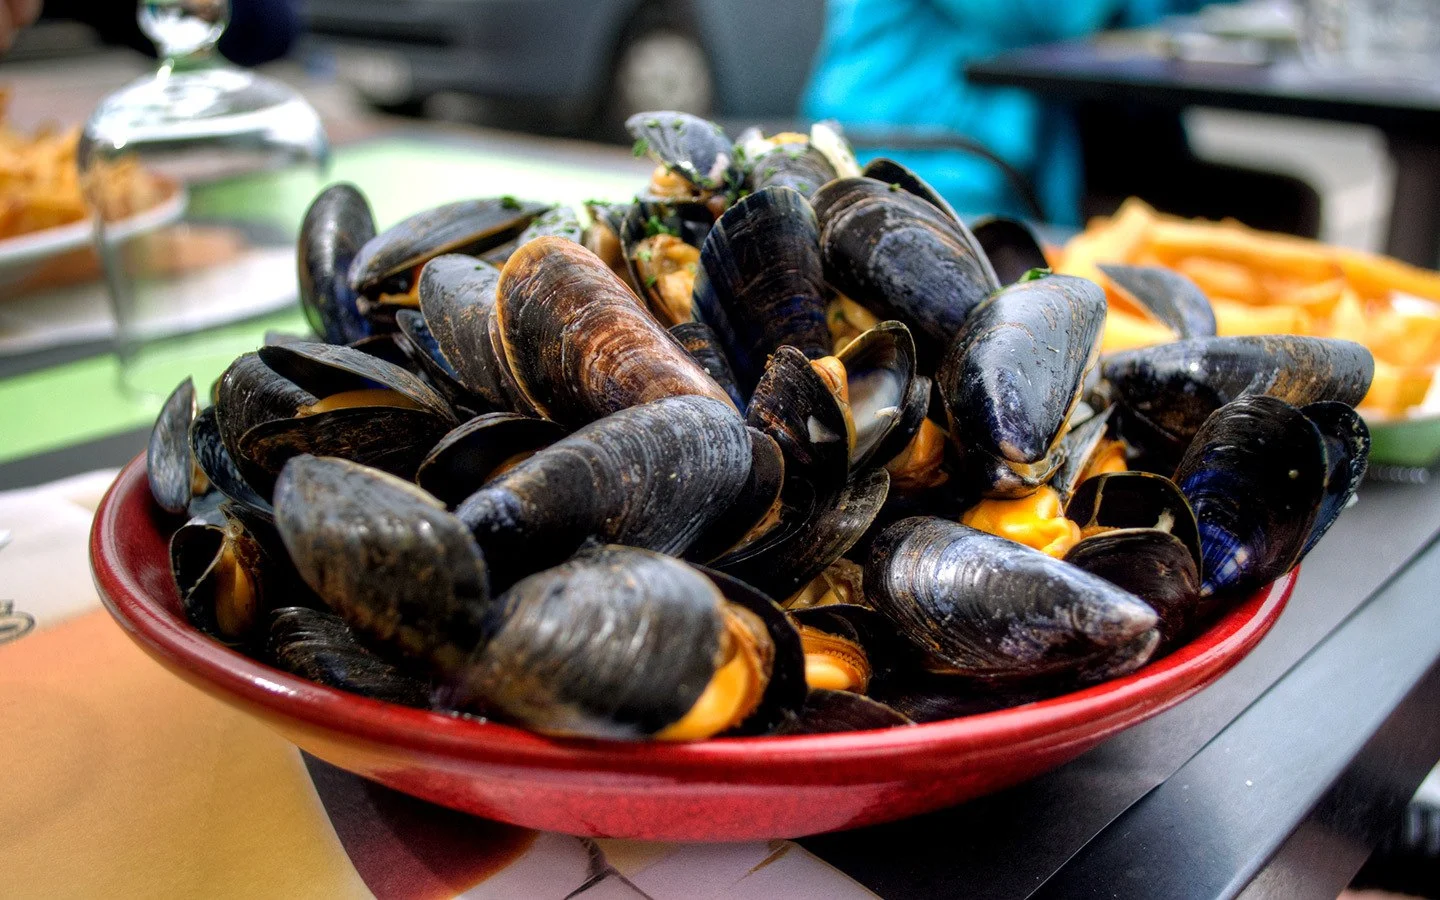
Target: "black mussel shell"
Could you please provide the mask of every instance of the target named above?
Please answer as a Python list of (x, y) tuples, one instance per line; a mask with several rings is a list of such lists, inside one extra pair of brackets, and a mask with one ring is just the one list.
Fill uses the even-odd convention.
[(1051, 275), (1010, 285), (979, 306), (966, 321), (948, 351), (937, 379), (951, 421), (951, 436), (961, 447), (974, 448), (1018, 469), (1046, 462), (1080, 397), (1085, 372), (1097, 354), (1106, 311), (1104, 292), (1090, 281), (1069, 276)]
[(502, 271), (495, 314), (509, 367), (529, 401), (546, 417), (566, 425), (584, 424), (623, 409), (666, 397), (694, 395), (713, 398), (734, 409), (729, 396), (639, 303), (636, 298), (599, 258), (579, 245), (555, 238), (538, 238), (516, 252)]
[(1001, 285), (983, 252), (964, 225), (921, 198), (871, 178), (841, 178), (819, 189), (812, 199), (820, 227), (820, 245), (826, 281), (884, 317), (899, 319), (911, 328), (924, 371), (931, 372), (971, 311)]
[(829, 355), (833, 346), (825, 316), (827, 300), (819, 248), (819, 233), (814, 211), (804, 197), (790, 188), (772, 187), (750, 194), (731, 206), (715, 223), (701, 248), (700, 267), (693, 292), (697, 316), (710, 325), (722, 342), (743, 390), (752, 388), (761, 375), (768, 357), (783, 345), (794, 346), (810, 359)]
[(1017, 220), (999, 216), (987, 216), (973, 222), (970, 227), (975, 238), (984, 251), (1002, 284), (1009, 285), (1019, 281), (1031, 270), (1050, 268), (1038, 238), (1029, 226)]
[(453, 508), (477, 490), (504, 464), (524, 457), (563, 438), (566, 430), (552, 421), (508, 413), (488, 413), (469, 420), (445, 435), (431, 450), (420, 465), (416, 477), (418, 485)]
[(1101, 359), (1101, 371), (1122, 408), (1121, 422), (1124, 438), (1155, 455), (1159, 469), (1166, 470), (1180, 459), (1203, 422), (1218, 408), (1245, 395), (1270, 395), (1297, 407), (1326, 399), (1356, 406), (1367, 392), (1373, 373), (1373, 357), (1363, 345), (1343, 340), (1284, 335), (1196, 338), (1111, 354)]
[(274, 483), (274, 479), (289, 460), (302, 455), (337, 457), (377, 469), (407, 480), (413, 479), (420, 465), (432, 447), (454, 424), (454, 419), (442, 419), (429, 411), (394, 407), (355, 407), (328, 411), (301, 417), (268, 421), (254, 427), (241, 436), (239, 454), (247, 463), (246, 480), (263, 494), (268, 494)]
[(914, 725), (915, 721), (886, 704), (852, 692), (820, 689), (810, 692), (800, 713), (794, 718), (784, 723), (773, 732), (778, 735), (795, 735), (822, 734), (890, 728)]
[(1141, 598), (1158, 613), (1160, 632), (1166, 643), (1173, 643), (1194, 621), (1199, 601), (1200, 573), (1193, 549), (1182, 539), (1174, 534), (1154, 528), (1122, 528), (1094, 535), (1079, 542), (1064, 557), (1065, 561), (1100, 577)]
[(687, 559), (706, 563), (736, 547), (745, 537), (762, 524), (780, 501), (785, 475), (783, 454), (774, 439), (752, 427), (747, 427), (752, 447), (750, 472), (740, 494), (725, 512), (686, 552)]
[(272, 515), (271, 506), (249, 483), (229, 454), (221, 438), (216, 410), (213, 406), (198, 414), (190, 430), (190, 443), (195, 462), (213, 487), (231, 503), (253, 510), (263, 517)]
[(1168, 268), (1156, 266), (1132, 266), (1116, 264), (1103, 264), (1098, 267), (1110, 279), (1182, 339), (1215, 336), (1217, 325), (1215, 315), (1207, 297), (1189, 278)]
[(781, 143), (762, 139), (747, 146), (741, 139), (747, 158), (745, 162), (749, 172), (745, 183), (752, 193), (771, 187), (786, 187), (795, 190), (808, 200), (819, 187), (838, 177), (837, 172), (828, 158), (807, 140)]
[(386, 332), (359, 339), (349, 343), (348, 347), (415, 373), (415, 364), (397, 341), (395, 332)]
[(554, 734), (631, 739), (650, 736), (682, 718), (694, 705), (723, 661), (725, 597), (712, 581), (687, 564), (662, 555), (625, 547), (596, 547), (518, 582), (496, 600), (494, 636), (463, 664), (441, 696), (443, 702), (461, 709), (479, 702), (529, 727)]
[(442, 355), (454, 371), (458, 382), (482, 401), (489, 410), (528, 413), (533, 409), (525, 402), (496, 342), (498, 332), (493, 323), (500, 271), (488, 263), (461, 255), (444, 255), (431, 260), (421, 272), (419, 289), (420, 309)]
[(753, 450), (748, 430), (727, 404), (706, 397), (678, 396), (628, 408), (584, 427), (496, 477), (462, 503), (456, 513), (473, 530), (502, 585), (564, 559), (590, 538), (680, 555), (723, 516), (747, 486)]
[(577, 214), (571, 206), (558, 206), (538, 216), (515, 240), (516, 248), (538, 237), (547, 236), (557, 237), (582, 244), (583, 230)]
[(820, 490), (833, 490), (846, 480), (851, 449), (850, 426), (846, 412), (821, 376), (815, 372), (808, 359), (795, 347), (783, 346), (774, 353), (751, 397), (747, 412), (747, 423), (773, 437), (784, 454), (787, 475), (803, 477)]
[(1203, 595), (1252, 591), (1282, 575), (1297, 563), (1324, 500), (1327, 471), (1324, 443), (1314, 424), (1292, 405), (1270, 396), (1247, 396), (1227, 404), (1207, 418), (1181, 462), (1174, 479), (1191, 504), (1197, 520), (1203, 559)]
[(1068, 502), (1096, 451), (1106, 438), (1113, 409), (1112, 405), (1078, 423), (1073, 421), (1061, 438), (1060, 449), (1063, 460), (1060, 466), (1050, 478), (1049, 486), (1056, 490), (1063, 504)]
[(423, 708), (428, 706), (429, 688), (425, 682), (401, 671), (364, 648), (344, 620), (333, 614), (304, 607), (285, 607), (272, 612), (267, 648), (271, 659), (277, 667), (317, 683), (391, 703)]
[(1022, 545), (942, 519), (922, 517), (899, 521), (875, 537), (864, 577), (868, 600), (894, 621), (902, 634), (949, 672), (971, 676), (1029, 678), (1073, 672), (1100, 657), (1108, 657), (1154, 629), (1159, 617), (1143, 600), (1094, 575)]
[(357, 295), (348, 280), (349, 269), (360, 248), (374, 237), (376, 232), (373, 216), (365, 196), (353, 185), (339, 182), (326, 188), (311, 203), (302, 222), (298, 247), (299, 299), (308, 321), (315, 334), (328, 343), (347, 344), (371, 334), (371, 326), (356, 307)]
[(1195, 515), (1186, 496), (1174, 482), (1164, 476), (1138, 471), (1099, 474), (1082, 482), (1067, 502), (1065, 515), (1084, 529), (1154, 529), (1174, 534), (1189, 551), (1197, 568), (1202, 564), (1201, 542)]
[[(185, 512), (197, 487), (196, 466), (192, 453), (189, 434), (191, 426), (198, 413), (198, 407), (193, 380), (187, 377), (166, 400), (150, 434), (146, 457), (146, 472), (151, 494), (157, 504), (167, 512), (178, 514)], [(204, 493), (209, 488), (201, 474), (198, 493)]]
[(454, 202), (412, 215), (377, 235), (362, 246), (349, 269), (348, 278), (352, 288), (361, 293), (370, 292), (391, 276), (416, 268), (434, 257), (449, 253), (479, 254), (514, 238), (538, 216), (549, 209), (548, 205), (502, 197)]
[[(889, 476), (885, 470), (876, 468), (861, 472), (841, 490), (818, 494), (811, 504), (794, 506), (782, 514), (782, 523), (757, 540), (714, 561), (714, 568), (755, 586), (769, 595), (783, 600), (797, 592), (854, 546), (870, 526), (884, 504), (888, 492)], [(793, 503), (788, 495), (781, 499)]]
[(932, 382), (930, 378), (917, 374), (912, 379), (894, 426), (876, 448), (871, 458), (871, 463), (887, 465), (908, 447), (920, 430), (929, 410), (932, 397)]
[(187, 618), (200, 630), (230, 645), (244, 645), (264, 632), (268, 611), (280, 602), (295, 604), (314, 600), (296, 577), (268, 519), (250, 512), (222, 505), (214, 512), (186, 523), (172, 535), (169, 547), (171, 569)]
[(722, 387), (738, 409), (744, 408), (745, 402), (738, 386), (734, 372), (712, 329), (702, 322), (685, 322), (673, 326), (668, 330), (713, 380)]
[(252, 484), (256, 484), (257, 473), (264, 482), (263, 473), (248, 462), (240, 450), (240, 438), (254, 426), (262, 423), (294, 416), (301, 408), (317, 403), (319, 398), (270, 369), (256, 353), (245, 353), (236, 359), (220, 377), (215, 393), (215, 407), (220, 434), (228, 454)]
[(625, 126), (636, 142), (637, 155), (647, 153), (668, 170), (683, 177), (698, 189), (708, 191), (726, 191), (739, 184), (741, 175), (736, 165), (731, 141), (719, 125), (687, 113), (670, 111), (639, 112), (626, 120)]
[(1354, 409), (1342, 403), (1324, 401), (1305, 405), (1300, 410), (1316, 427), (1322, 437), (1327, 468), (1325, 496), (1301, 555), (1302, 559), (1324, 535), (1355, 494), (1367, 471), (1371, 440), (1369, 430), (1364, 421)]
[(896, 187), (925, 201), (943, 212), (951, 219), (961, 223), (960, 217), (946, 200), (918, 175), (902, 164), (884, 157), (878, 157), (868, 162), (861, 173), (864, 177), (876, 180)]
[(396, 323), (399, 330), (394, 339), (410, 363), (406, 368), (419, 376), (439, 393), (459, 419), (467, 419), (492, 408), (485, 399), (465, 388), (454, 369), (442, 353), (421, 312), (413, 309), (401, 309), (396, 313)]
[(344, 460), (301, 456), (288, 462), (275, 487), (275, 523), (298, 573), (331, 610), (343, 617), (352, 628), (376, 643), (416, 656), (440, 674), (453, 672), (464, 658), (487, 637), (487, 615), (491, 602), (486, 562), (467, 528), (428, 493), (393, 476)]
[(415, 375), (403, 368), (349, 347), (308, 342), (264, 347), (257, 352), (265, 365), (283, 378), (322, 399), (339, 393), (378, 387), (396, 392), (420, 408), (453, 424), (454, 416), (445, 400)]
[[(916, 367), (914, 343), (908, 329), (897, 320), (881, 323), (858, 336), (837, 354), (846, 371), (849, 408), (855, 431), (855, 444), (851, 452), (851, 468), (861, 468), (873, 459), (887, 459), (877, 455), (892, 431), (907, 418), (906, 404), (916, 402), (909, 394)], [(913, 408), (908, 416), (918, 430), (922, 409), (917, 417)]]

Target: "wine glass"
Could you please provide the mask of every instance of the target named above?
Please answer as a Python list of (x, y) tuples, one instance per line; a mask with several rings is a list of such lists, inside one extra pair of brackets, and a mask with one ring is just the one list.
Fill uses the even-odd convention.
[(120, 384), (127, 395), (149, 406), (221, 353), (206, 344), (204, 330), (278, 309), (295, 296), (294, 237), (306, 202), (315, 193), (329, 160), (328, 142), (318, 114), (297, 92), (279, 81), (227, 65), (214, 49), (229, 20), (228, 0), (140, 0), (138, 14), (141, 29), (155, 43), (161, 62), (156, 72), (118, 90), (99, 105), (84, 129), (78, 154), (81, 176), (95, 219), (95, 242), (113, 312)]

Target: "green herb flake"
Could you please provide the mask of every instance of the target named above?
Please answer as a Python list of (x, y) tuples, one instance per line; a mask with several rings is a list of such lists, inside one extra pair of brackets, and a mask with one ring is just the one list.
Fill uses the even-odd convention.
[(684, 119), (676, 119), (672, 124), (673, 129), (678, 133), (683, 132), (685, 125)]
[(657, 216), (652, 214), (647, 220), (645, 224), (645, 228), (647, 237), (652, 237), (658, 235), (668, 235), (673, 236), (677, 235), (677, 231), (664, 224)]
[(649, 262), (653, 259), (653, 251), (648, 248), (637, 250), (636, 257), (642, 261)]
[(1019, 279), (1023, 283), (1042, 279), (1052, 274), (1051, 268), (1036, 267), (1029, 270)]
[(898, 192), (902, 190), (901, 186), (897, 183), (890, 183), (888, 187), (891, 192)]
[(654, 117), (649, 117), (644, 122), (645, 127), (653, 129), (658, 128), (661, 126), (659, 119)]
[(654, 274), (650, 274), (644, 279), (646, 287), (654, 287), (658, 281), (658, 276)]
[(632, 148), (632, 155), (638, 158), (645, 156), (649, 150), (649, 143), (646, 138), (642, 137), (636, 140)]
[(517, 210), (521, 208), (521, 203), (512, 195), (505, 195), (500, 198), (500, 203), (503, 208), (509, 210)]

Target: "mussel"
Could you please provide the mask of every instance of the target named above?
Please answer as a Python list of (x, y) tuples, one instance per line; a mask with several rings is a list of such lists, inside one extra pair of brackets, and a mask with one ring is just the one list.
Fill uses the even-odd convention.
[(741, 174), (734, 157), (732, 142), (717, 124), (687, 113), (668, 111), (639, 112), (626, 120), (625, 126), (635, 140), (636, 155), (649, 154), (668, 172), (680, 178), (695, 192), (725, 192), (739, 185)]
[(347, 344), (371, 334), (371, 326), (357, 308), (358, 294), (349, 281), (349, 269), (361, 247), (375, 236), (376, 228), (368, 202), (359, 189), (349, 183), (337, 183), (325, 189), (312, 202), (302, 222), (297, 255), (300, 304), (315, 334), (328, 343)]
[(192, 379), (186, 378), (167, 399), (154, 425), (147, 445), (146, 472), (151, 494), (160, 507), (170, 513), (184, 513), (188, 508), (193, 496), (204, 494), (210, 489), (204, 470), (196, 464), (190, 442), (190, 428), (199, 411)]
[(672, 558), (632, 547), (602, 546), (585, 550), (567, 562), (519, 581), (496, 601), (497, 631), (452, 678), (447, 701), (462, 708), (478, 702), (534, 729), (553, 734), (633, 739), (694, 740), (735, 729), (764, 730), (803, 702), (804, 682), (799, 640), (777, 606), (735, 581), (722, 580)]
[(1113, 663), (1118, 656), (1136, 667), (1148, 659), (1158, 641), (1157, 614), (1143, 600), (1094, 575), (1006, 539), (937, 518), (919, 516), (892, 524), (875, 538), (864, 577), (868, 600), (895, 622), (904, 636), (929, 657), (932, 670), (974, 677), (1029, 678), (1067, 673), (1084, 674), (1092, 665)]
[(888, 318), (899, 319), (910, 327), (926, 371), (936, 363), (970, 312), (1001, 285), (992, 267), (965, 226), (931, 204), (901, 189), (870, 178), (841, 178), (822, 187), (812, 198), (820, 229), (820, 244), (826, 280), (851, 298)]
[(1047, 480), (1060, 461), (1053, 452), (1080, 397), (1085, 371), (1094, 363), (1105, 318), (1105, 297), (1100, 288), (1087, 280), (1063, 275), (1053, 275), (1020, 282), (1000, 291), (973, 311), (951, 344), (937, 378), (949, 417), (952, 439), (966, 455), (965, 462), (987, 496), (1016, 497), (1030, 493)]
[(279, 668), (299, 675), (317, 683), (388, 702), (423, 708), (429, 705), (429, 689), (426, 682), (400, 670), (394, 665), (378, 657), (362, 645), (344, 620), (333, 614), (305, 607), (285, 607), (272, 612), (268, 642), (269, 656)]
[(1186, 276), (1163, 267), (1102, 264), (1099, 269), (1128, 296), (1182, 339), (1215, 336), (1217, 327), (1215, 315), (1205, 294)]
[(708, 397), (687, 396), (669, 397), (624, 409), (587, 426), (541, 450), (495, 478), (461, 504), (456, 514), (472, 529), (503, 584), (564, 559), (590, 537), (679, 555), (725, 515), (746, 487), (752, 459), (752, 440), (743, 422), (728, 405)]
[(638, 303), (635, 297), (595, 255), (577, 244), (552, 237), (534, 240), (513, 255), (502, 271), (495, 314), (509, 367), (530, 404), (548, 418), (569, 426), (586, 423), (623, 409), (664, 397), (691, 395), (714, 398), (734, 410), (729, 396)]

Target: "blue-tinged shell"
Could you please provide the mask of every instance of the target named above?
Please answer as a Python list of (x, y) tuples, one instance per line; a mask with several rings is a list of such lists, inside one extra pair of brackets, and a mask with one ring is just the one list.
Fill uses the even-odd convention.
[(348, 281), (348, 271), (360, 248), (377, 234), (373, 217), (365, 196), (354, 185), (339, 183), (327, 188), (318, 195), (307, 210), (300, 231), (297, 260), (300, 303), (315, 334), (328, 343), (347, 344), (371, 334), (371, 325), (357, 309), (357, 294)]

